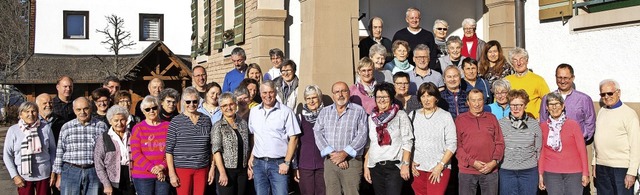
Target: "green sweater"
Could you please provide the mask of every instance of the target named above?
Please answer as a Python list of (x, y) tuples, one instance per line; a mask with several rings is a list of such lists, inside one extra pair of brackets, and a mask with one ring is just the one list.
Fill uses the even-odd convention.
[(628, 168), (626, 175), (636, 176), (640, 162), (640, 126), (638, 117), (635, 111), (623, 103), (622, 106), (612, 109), (602, 107), (598, 113), (596, 123), (596, 129), (594, 137), (595, 151), (595, 164), (618, 168)]

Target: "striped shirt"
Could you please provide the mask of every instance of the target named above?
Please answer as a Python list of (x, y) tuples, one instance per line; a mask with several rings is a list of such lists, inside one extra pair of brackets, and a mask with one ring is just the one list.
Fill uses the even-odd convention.
[[(431, 171), (442, 159), (446, 151), (448, 150), (455, 154), (457, 147), (457, 142), (456, 127), (451, 114), (441, 108), (437, 108), (435, 113), (425, 116), (423, 110), (419, 109), (415, 111), (415, 118), (413, 118), (413, 122), (415, 141), (414, 161), (421, 165), (416, 168), (422, 171)], [(443, 162), (447, 164), (446, 168), (451, 168), (450, 162)], [(409, 118), (413, 117), (413, 113), (409, 113)]]
[(335, 104), (329, 106), (322, 109), (319, 114), (314, 127), (315, 141), (323, 157), (335, 151), (339, 151), (343, 150), (352, 157), (362, 155), (364, 147), (367, 142), (367, 114), (362, 107), (354, 103), (348, 102), (345, 110), (339, 116)]
[(78, 119), (74, 119), (64, 124), (62, 128), (57, 146), (56, 156), (53, 167), (53, 172), (57, 173), (61, 173), (61, 168), (64, 162), (79, 165), (88, 165), (93, 164), (95, 141), (98, 136), (108, 129), (106, 124), (95, 118), (91, 118), (89, 122), (85, 125), (81, 124)]
[(208, 167), (210, 162), (211, 155), (210, 138), (210, 134), (212, 127), (211, 120), (208, 116), (201, 114), (200, 115), (196, 124), (193, 124), (189, 117), (181, 113), (173, 118), (170, 123), (166, 140), (166, 154), (173, 154), (174, 166), (177, 168), (185, 168), (198, 169)]
[(134, 132), (130, 138), (130, 144), (132, 164), (132, 170), (131, 174), (133, 178), (156, 178), (156, 175), (152, 174), (151, 169), (158, 164), (167, 167), (165, 156), (165, 152), (167, 132), (170, 123), (165, 121), (156, 126), (149, 125), (146, 121), (142, 121), (133, 127), (133, 132)]
[(526, 121), (527, 129), (518, 130), (512, 127), (510, 119), (509, 120), (508, 116), (498, 121), (502, 130), (505, 144), (505, 149), (504, 158), (500, 168), (510, 170), (521, 170), (533, 168), (537, 166), (542, 144), (542, 134), (540, 126), (537, 120), (530, 118)]

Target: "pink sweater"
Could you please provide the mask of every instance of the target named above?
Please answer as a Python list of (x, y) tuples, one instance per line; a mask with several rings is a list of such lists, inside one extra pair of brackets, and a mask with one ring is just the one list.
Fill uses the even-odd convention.
[(560, 133), (562, 145), (562, 151), (557, 152), (547, 145), (547, 141), (549, 132), (549, 124), (545, 121), (540, 124), (542, 132), (542, 142), (543, 146), (541, 152), (538, 165), (539, 174), (543, 174), (544, 172), (559, 173), (582, 173), (583, 176), (589, 176), (586, 148), (580, 125), (575, 120), (567, 119), (563, 125)]
[(168, 128), (170, 123), (165, 121), (156, 126), (151, 126), (144, 121), (142, 121), (133, 127), (133, 133), (130, 138), (131, 158), (133, 162), (132, 173), (131, 171), (132, 178), (156, 178), (156, 176), (150, 172), (153, 167), (157, 165), (163, 165), (166, 171), (167, 164), (165, 157), (166, 137)]

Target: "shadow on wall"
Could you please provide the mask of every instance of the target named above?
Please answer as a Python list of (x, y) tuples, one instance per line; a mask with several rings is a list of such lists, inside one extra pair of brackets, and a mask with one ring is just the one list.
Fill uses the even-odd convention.
[(405, 13), (407, 8), (412, 7), (416, 7), (421, 10), (421, 27), (427, 30), (432, 31), (435, 19), (442, 19), (448, 22), (449, 26), (448, 35), (459, 29), (461, 35), (461, 23), (464, 18), (472, 18), (479, 20), (482, 18), (483, 14), (489, 12), (484, 1), (470, 0), (449, 0), (445, 1), (439, 0), (394, 0), (393, 2), (386, 0), (359, 0), (360, 12), (367, 15), (361, 20), (368, 29), (368, 23), (371, 18), (375, 16), (381, 17), (384, 21), (383, 32), (383, 36), (392, 39), (396, 31), (407, 26), (405, 19)]

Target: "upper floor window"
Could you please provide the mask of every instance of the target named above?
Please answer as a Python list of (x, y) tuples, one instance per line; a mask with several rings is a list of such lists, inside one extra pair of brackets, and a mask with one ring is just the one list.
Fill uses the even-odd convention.
[(88, 33), (89, 19), (89, 11), (63, 11), (63, 17), (64, 39), (88, 39), (89, 37)]
[(140, 14), (140, 41), (150, 41), (163, 40), (163, 14)]

